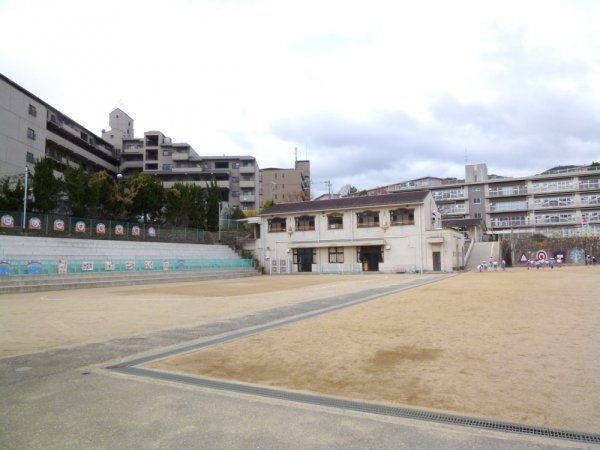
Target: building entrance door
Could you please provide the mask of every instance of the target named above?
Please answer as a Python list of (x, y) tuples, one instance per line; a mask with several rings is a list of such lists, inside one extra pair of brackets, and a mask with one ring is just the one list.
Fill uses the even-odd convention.
[(313, 256), (313, 248), (296, 248), (297, 256), (297, 266), (298, 272), (312, 272)]
[(362, 271), (379, 271), (379, 263), (383, 261), (382, 250), (382, 246), (363, 246), (359, 248), (360, 254), (360, 261), (362, 264)]
[(432, 252), (433, 268), (434, 271), (441, 271), (441, 252)]

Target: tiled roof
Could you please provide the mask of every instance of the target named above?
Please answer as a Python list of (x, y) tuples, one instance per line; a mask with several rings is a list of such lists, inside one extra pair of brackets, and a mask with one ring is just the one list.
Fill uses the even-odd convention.
[(325, 200), (277, 204), (268, 209), (261, 212), (260, 216), (321, 211), (328, 211), (368, 207), (374, 207), (405, 204), (423, 203), (426, 197), (431, 194), (429, 190), (419, 190), (399, 193), (371, 196), (366, 196), (348, 197)]

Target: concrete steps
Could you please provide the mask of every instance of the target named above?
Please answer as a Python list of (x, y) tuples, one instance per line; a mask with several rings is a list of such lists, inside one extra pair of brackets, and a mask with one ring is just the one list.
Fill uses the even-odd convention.
[(196, 271), (179, 271), (143, 273), (144, 272), (127, 273), (70, 274), (51, 276), (30, 276), (0, 277), (0, 295), (8, 294), (90, 288), (165, 283), (193, 282), (220, 279), (227, 279), (247, 277), (260, 275), (258, 271), (252, 268), (239, 269)]
[[(0, 294), (46, 291), (160, 283), (196, 281), (245, 277), (260, 275), (259, 271), (250, 266), (244, 267), (249, 262), (240, 258), (232, 249), (224, 245), (170, 243), (53, 238), (0, 235), (0, 261), (8, 261), (11, 269), (6, 276), (0, 276)], [(152, 270), (102, 270), (103, 261), (116, 261), (136, 260), (138, 268), (145, 259), (158, 261)], [(72, 269), (85, 260), (95, 260), (95, 271), (71, 273)], [(21, 269), (30, 260), (41, 261), (45, 268), (34, 274)], [(59, 260), (68, 261), (69, 273), (58, 273), (57, 269)], [(163, 260), (171, 260), (169, 270), (161, 270)], [(176, 259), (185, 260), (185, 264), (178, 269)], [(18, 264), (21, 270), (14, 270)]]
[(146, 242), (107, 240), (78, 239), (16, 236), (10, 235), (0, 235), (0, 259), (62, 259), (79, 258), (106, 259), (117, 258), (121, 259), (164, 258), (223, 259), (239, 257), (231, 248), (225, 245), (168, 243), (164, 242)]

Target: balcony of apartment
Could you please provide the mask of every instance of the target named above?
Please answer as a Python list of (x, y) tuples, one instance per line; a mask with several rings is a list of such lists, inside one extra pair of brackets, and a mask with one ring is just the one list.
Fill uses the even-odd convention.
[(468, 197), (464, 189), (451, 189), (453, 190), (448, 190), (432, 191), (432, 196), (436, 202), (450, 202), (458, 200), (466, 200)]
[(240, 174), (253, 174), (256, 172), (256, 168), (255, 165), (241, 165), (239, 169)]
[(239, 184), (240, 188), (252, 188), (256, 187), (256, 182), (253, 180), (248, 180), (240, 179)]
[(500, 202), (491, 202), (488, 208), (487, 213), (498, 213), (502, 212), (523, 211), (528, 211), (528, 202), (524, 200), (525, 201)]
[(492, 217), (490, 220), (490, 228), (513, 228), (526, 227), (531, 226), (531, 222), (527, 216), (516, 216), (512, 217)]
[(438, 209), (443, 216), (453, 216), (458, 215), (462, 216), (463, 215), (468, 214), (468, 209), (466, 203), (459, 203), (455, 204), (442, 204), (438, 205)]
[(123, 152), (126, 153), (141, 153), (143, 149), (143, 145), (140, 143), (133, 144), (129, 143), (123, 146)]
[(532, 193), (536, 195), (541, 194), (561, 192), (566, 192), (573, 191), (577, 190), (578, 186), (573, 179), (566, 179), (562, 180), (556, 180), (544, 182), (536, 182), (532, 184)]
[(520, 196), (527, 195), (528, 191), (527, 186), (521, 185), (517, 185), (515, 186), (490, 186), (488, 192), (488, 198), (505, 197), (516, 196)]
[(55, 137), (50, 136), (49, 139), (67, 148), (66, 142), (69, 142), (77, 147), (94, 155), (113, 165), (118, 164), (117, 150), (109, 144), (83, 130), (78, 128), (76, 124), (68, 122), (56, 114), (49, 112), (47, 122), (47, 130), (53, 133)]
[(579, 201), (579, 206), (582, 208), (597, 208), (600, 204), (600, 195), (581, 195)]
[(189, 150), (185, 151), (181, 151), (177, 150), (179, 151), (173, 151), (171, 155), (173, 161), (184, 161), (189, 160), (190, 156), (189, 154)]
[(580, 224), (580, 220), (577, 219), (577, 215), (573, 212), (568, 213), (540, 214), (535, 214), (535, 226), (558, 226), (568, 224)]
[(241, 195), (240, 198), (240, 202), (243, 203), (255, 203), (256, 199), (255, 195)]
[(596, 178), (592, 179), (580, 179), (579, 184), (579, 191), (588, 191), (599, 190), (600, 192), (600, 179)]
[(143, 161), (141, 160), (125, 160), (123, 161), (122, 161), (119, 167), (121, 172), (123, 171), (135, 169), (140, 169), (140, 171), (143, 167)]
[(545, 210), (556, 209), (573, 208), (577, 205), (574, 197), (569, 196), (567, 197), (550, 197), (534, 198), (533, 203), (532, 210)]

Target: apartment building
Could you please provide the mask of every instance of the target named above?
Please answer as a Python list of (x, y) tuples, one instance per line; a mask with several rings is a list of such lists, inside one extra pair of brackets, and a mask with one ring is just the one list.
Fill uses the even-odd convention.
[(293, 202), (306, 201), (311, 199), (310, 177), (310, 161), (306, 160), (296, 160), (294, 168), (266, 168), (260, 170), (261, 188), (261, 204), (267, 201), (272, 201), (275, 203), (289, 203)]
[(379, 188), (369, 191), (369, 195), (400, 192), (426, 188), (431, 191), (445, 222), (456, 224), (463, 220), (473, 224), (472, 219), (479, 219), (483, 222), (488, 234), (496, 235), (521, 234), (542, 234), (548, 236), (566, 237), (587, 234), (600, 235), (600, 165), (596, 164), (580, 166), (561, 166), (550, 169), (540, 174), (523, 177), (508, 177), (489, 175), (486, 164), (465, 165), (465, 180), (430, 178), (414, 180)]
[(441, 271), (450, 272), (464, 265), (463, 255), (464, 235), (450, 228), (442, 229), (432, 194), (426, 190), (384, 195), (338, 198), (336, 199), (276, 204), (263, 212), (251, 222), (259, 226), (253, 248), (255, 257), (269, 274), (304, 272), (327, 273)]
[(82, 166), (91, 172), (105, 171), (114, 176), (121, 175), (124, 179), (140, 172), (156, 175), (168, 187), (177, 182), (205, 185), (214, 179), (222, 192), (222, 213), (224, 218), (229, 217), (235, 206), (246, 212), (260, 209), (260, 178), (258, 164), (253, 156), (199, 156), (189, 144), (174, 142), (160, 131), (146, 131), (143, 138), (134, 138), (134, 120), (118, 107), (109, 114), (110, 130), (102, 130), (102, 137), (98, 136), (0, 73), (0, 176), (24, 174), (26, 166), (31, 171), (37, 159), (48, 157), (55, 161), (57, 171), (61, 172), (68, 165), (75, 167)]
[(61, 171), (68, 165), (75, 167), (82, 166), (91, 171), (105, 170), (115, 176), (119, 169), (119, 159), (118, 150), (105, 140), (0, 73), (0, 176), (10, 176), (24, 173), (26, 167), (32, 170), (37, 159), (48, 157), (55, 161), (57, 170)]
[(174, 142), (160, 131), (146, 131), (143, 138), (123, 139), (121, 157), (120, 172), (125, 179), (139, 172), (156, 175), (167, 189), (177, 183), (186, 183), (199, 185), (205, 187), (214, 180), (221, 191), (223, 204), (223, 218), (229, 217), (236, 206), (246, 213), (252, 210), (258, 211), (260, 206), (259, 188), (260, 184), (259, 168), (254, 156), (199, 156), (189, 144)]

